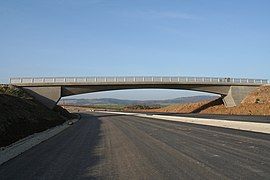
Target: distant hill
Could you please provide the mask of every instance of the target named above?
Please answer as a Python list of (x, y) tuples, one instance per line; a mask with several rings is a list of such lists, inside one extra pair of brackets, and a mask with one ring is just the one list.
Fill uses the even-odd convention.
[(83, 106), (92, 105), (104, 105), (108, 104), (123, 105), (132, 105), (136, 104), (149, 105), (163, 105), (176, 104), (191, 103), (195, 103), (200, 101), (211, 100), (218, 98), (217, 96), (193, 96), (189, 97), (181, 97), (173, 99), (163, 100), (126, 100), (110, 98), (90, 99), (68, 99), (62, 100), (58, 103), (61, 105), (79, 105)]

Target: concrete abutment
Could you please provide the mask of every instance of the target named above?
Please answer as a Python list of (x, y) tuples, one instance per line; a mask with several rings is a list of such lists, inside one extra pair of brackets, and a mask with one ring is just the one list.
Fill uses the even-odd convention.
[(259, 87), (249, 86), (231, 86), (229, 90), (227, 95), (223, 96), (223, 102), (226, 107), (232, 107), (240, 105), (242, 102), (247, 96), (247, 95)]
[(38, 101), (47, 107), (51, 109), (53, 109), (61, 98), (62, 96), (62, 87), (60, 86), (54, 86), (52, 87), (23, 87), (23, 88), (27, 93), (33, 97)]

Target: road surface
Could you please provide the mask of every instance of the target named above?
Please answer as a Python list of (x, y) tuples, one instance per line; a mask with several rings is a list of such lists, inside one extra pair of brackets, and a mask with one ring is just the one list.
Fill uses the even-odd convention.
[(0, 179), (18, 179), (22, 180), (41, 179), (135, 179), (253, 179), (270, 179), (270, 136), (268, 135), (221, 128), (165, 121), (122, 115), (96, 113), (88, 114), (84, 113), (79, 121), (66, 130), (54, 137), (40, 144), (0, 166)]

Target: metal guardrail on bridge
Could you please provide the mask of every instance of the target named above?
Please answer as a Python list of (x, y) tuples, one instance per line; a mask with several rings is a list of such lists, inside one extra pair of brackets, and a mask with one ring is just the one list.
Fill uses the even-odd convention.
[(40, 83), (38, 84), (47, 83), (107, 83), (117, 83), (117, 82), (121, 83), (125, 83), (140, 82), (145, 83), (149, 82), (150, 83), (157, 82), (172, 83), (227, 83), (234, 84), (232, 83), (239, 84), (267, 84), (270, 82), (266, 79), (259, 79), (237, 78), (226, 78), (198, 77), (157, 77), (155, 76), (151, 77), (149, 76), (145, 77), (141, 77), (135, 76), (137, 77), (48, 77), (26, 78), (10, 78), (10, 84), (19, 84)]

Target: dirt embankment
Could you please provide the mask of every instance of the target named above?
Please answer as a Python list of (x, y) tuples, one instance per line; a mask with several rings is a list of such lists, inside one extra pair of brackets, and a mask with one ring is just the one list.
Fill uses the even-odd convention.
[(68, 119), (74, 118), (74, 116), (62, 108), (58, 106), (53, 110), (51, 110), (36, 101), (22, 90), (13, 86), (4, 85), (0, 85), (0, 147), (8, 145), (18, 140), (34, 133), (43, 131), (51, 127), (62, 124), (64, 122)]
[(243, 100), (242, 104), (236, 107), (227, 108), (224, 106), (221, 98), (217, 99), (213, 101), (204, 101), (196, 103), (178, 104), (172, 105), (165, 107), (157, 109), (146, 110), (144, 111), (159, 112), (166, 112), (187, 113), (191, 113), (214, 114), (219, 114), (242, 115), (270, 115), (270, 86), (263, 86), (252, 92)]

